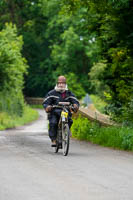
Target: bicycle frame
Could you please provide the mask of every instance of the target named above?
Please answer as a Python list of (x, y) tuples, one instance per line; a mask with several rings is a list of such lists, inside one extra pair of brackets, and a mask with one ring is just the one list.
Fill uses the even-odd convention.
[(62, 109), (61, 114), (58, 125), (57, 135), (56, 144), (57, 142), (55, 149), (55, 153), (57, 153), (59, 149), (63, 149), (63, 154), (65, 157), (68, 153), (69, 148), (70, 132), (68, 124), (68, 118), (69, 112), (68, 110), (73, 107), (69, 105), (71, 104), (67, 102), (59, 102), (59, 105), (58, 106), (54, 106), (54, 108), (60, 108)]

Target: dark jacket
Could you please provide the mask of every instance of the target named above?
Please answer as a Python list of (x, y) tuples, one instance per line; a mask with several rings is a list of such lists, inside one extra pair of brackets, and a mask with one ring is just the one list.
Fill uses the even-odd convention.
[(44, 101), (43, 102), (43, 107), (45, 108), (49, 105), (56, 105), (60, 102), (70, 102), (72, 104), (77, 104), (79, 108), (79, 102), (75, 96), (70, 90), (66, 90), (66, 97), (64, 98), (62, 98), (61, 93), (55, 90), (55, 89), (53, 90), (52, 90), (49, 92), (48, 93), (45, 97)]

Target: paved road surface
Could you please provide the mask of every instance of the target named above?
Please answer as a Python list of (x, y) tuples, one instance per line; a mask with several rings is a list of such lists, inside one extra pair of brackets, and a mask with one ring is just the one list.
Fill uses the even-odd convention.
[(47, 133), (47, 124), (45, 112), (40, 110), (40, 119), (30, 125), (6, 131), (1, 131), (0, 134), (0, 200), (78, 200), (133, 200), (133, 154), (126, 152), (112, 150), (107, 148), (103, 148), (86, 142), (82, 142), (71, 139), (70, 152), (68, 156), (64, 157), (61, 152), (57, 154), (53, 153)]

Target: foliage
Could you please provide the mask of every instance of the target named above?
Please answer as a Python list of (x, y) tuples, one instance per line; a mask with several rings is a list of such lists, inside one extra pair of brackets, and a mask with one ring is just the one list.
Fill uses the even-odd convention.
[(13, 91), (5, 91), (5, 90), (2, 92), (0, 92), (0, 112), (7, 112), (10, 116), (11, 114), (11, 116), (15, 114), (15, 115), (22, 116), (24, 111), (25, 104), (24, 103), (24, 99), (21, 91), (20, 91), (16, 94), (17, 93), (12, 90)]
[[(77, 80), (80, 80), (80, 84), (84, 89), (87, 92), (89, 88), (88, 81), (88, 75), (87, 75), (90, 69), (91, 63), (91, 59), (89, 63), (88, 61), (89, 57), (96, 57), (96, 53), (95, 56), (90, 54), (92, 53), (91, 49), (95, 47), (94, 46), (89, 40), (88, 36), (88, 32), (85, 32), (84, 27), (84, 23), (82, 23), (82, 13), (86, 13), (86, 9), (81, 9), (79, 15), (73, 16), (63, 16), (60, 14), (56, 16), (56, 22), (54, 16), (51, 20), (52, 24), (54, 23), (54, 28), (59, 26), (61, 31), (56, 32), (57, 36), (55, 41), (54, 39), (54, 43), (51, 46), (51, 52), (52, 52), (51, 56), (54, 64), (57, 66), (56, 71), (56, 75), (74, 73), (76, 77), (77, 75)], [(54, 31), (56, 31), (51, 28), (50, 26), (50, 30)], [(91, 37), (90, 40), (91, 42)]]
[(124, 126), (126, 126), (133, 127), (133, 100), (132, 98), (130, 102), (129, 102), (127, 106), (123, 106), (122, 108), (121, 104), (120, 106), (118, 101), (117, 106), (116, 108), (116, 104), (110, 104), (106, 106), (105, 107), (106, 112), (109, 114), (112, 119), (120, 123)]
[(0, 83), (0, 91), (7, 90), (11, 90), (13, 87), (16, 92), (18, 92), (23, 86), (23, 75), (26, 71), (27, 65), (26, 66), (26, 61), (21, 55), (22, 45), (23, 43), (22, 38), (21, 36), (17, 36), (17, 32), (16, 27), (11, 24), (6, 24), (6, 27), (0, 33), (0, 72), (1, 76)]
[(48, 39), (45, 34), (47, 27), (48, 20), (46, 16), (43, 15), (42, 6), (42, 2), (39, 0), (27, 1), (29, 0), (19, 1), (15, 0), (9, 1), (1, 0), (0, 15), (1, 13), (0, 25), (3, 29), (3, 24), (6, 22), (11, 22), (17, 26), (18, 31), (23, 37), (24, 44), (22, 53), (28, 62), (29, 67), (28, 70), (28, 75), (25, 75), (25, 84), (24, 91), (25, 95), (30, 96), (44, 96), (47, 91), (52, 88), (54, 84), (54, 80), (52, 74), (53, 67), (52, 64), (50, 56), (50, 41), (49, 43), (50, 38)]
[(105, 85), (104, 80), (104, 72), (107, 66), (106, 61), (101, 61), (103, 62), (94, 63), (94, 64), (91, 69), (88, 75), (89, 75), (90, 81), (90, 82), (92, 89), (90, 89), (94, 92), (93, 93), (97, 94), (101, 97), (104, 97), (104, 91), (107, 90), (107, 85)]
[(16, 116), (18, 115), (14, 115), (10, 116), (7, 112), (0, 112), (0, 130), (3, 130), (9, 128), (13, 128), (18, 126), (23, 125), (37, 119), (38, 117), (38, 113), (37, 111), (32, 109), (28, 106), (25, 106), (24, 109), (23, 115), (20, 117)]
[(26, 60), (21, 56), (22, 45), (23, 43), (22, 38), (21, 36), (17, 36), (17, 30), (15, 26), (15, 25), (10, 24), (6, 24), (4, 29), (0, 32), (0, 73), (1, 77), (0, 82), (0, 111), (8, 112), (10, 115), (15, 114), (19, 116), (22, 116), (24, 107), (24, 101), (22, 93), (23, 85), (24, 83), (23, 76), (26, 72), (27, 68)]
[(84, 95), (85, 97), (85, 91), (81, 84), (80, 83), (80, 79), (78, 82), (77, 76), (73, 73), (68, 73), (67, 78), (68, 87), (75, 95), (78, 99), (81, 99)]
[[(52, 89), (55, 83), (56, 76), (63, 73), (67, 74), (71, 72), (76, 74), (78, 80), (82, 73), (81, 83), (80, 83), (86, 92), (87, 92), (89, 88), (88, 81), (88, 73), (90, 69), (91, 63), (93, 59), (96, 60), (96, 50), (94, 55), (92, 49), (97, 50), (96, 46), (92, 42), (94, 37), (88, 37), (88, 31), (85, 30), (85, 23), (82, 16), (87, 13), (87, 9), (83, 8), (74, 16), (65, 16), (61, 14), (62, 6), (62, 1), (54, 0), (49, 1), (47, 0), (42, 0), (32, 1), (24, 0), (23, 2), (14, 0), (5, 2), (5, 0), (2, 0), (0, 11), (2, 17), (0, 20), (0, 25), (7, 21), (15, 23), (19, 31), (19, 33), (23, 35), (24, 44), (23, 51), (23, 56), (27, 59), (29, 67), (28, 72), (28, 76), (25, 76), (25, 86), (24, 91), (25, 95), (30, 96), (44, 96), (48, 90)], [(6, 12), (2, 12), (4, 8)]]
[(124, 125), (133, 127), (133, 97), (129, 103), (128, 104), (128, 108), (127, 106), (123, 107), (122, 114), (120, 118)]
[(96, 95), (90, 95), (90, 97), (95, 107), (99, 112), (104, 113), (105, 113), (105, 108), (107, 105), (107, 104), (104, 99), (103, 99)]
[[(125, 108), (129, 108), (129, 103), (131, 99), (133, 84), (133, 67), (132, 69), (133, 61), (132, 57), (133, 45), (132, 35), (133, 17), (132, 13), (133, 11), (133, 4), (131, 0), (124, 0), (116, 1), (110, 0), (106, 1), (90, 0), (91, 1), (86, 0), (82, 1), (78, 0), (74, 1), (68, 0), (63, 0), (62, 12), (66, 13), (72, 16), (79, 12), (80, 8), (84, 7), (88, 9), (88, 14), (83, 16), (83, 18), (86, 22), (86, 29), (91, 31), (91, 35), (95, 33), (95, 40), (100, 48), (99, 55), (99, 61), (94, 64), (89, 74), (91, 81), (90, 80), (92, 90), (94, 89), (97, 94), (106, 94), (108, 98), (108, 102), (110, 109), (110, 114), (118, 114), (118, 112), (120, 116)], [(93, 17), (92, 21), (89, 20), (90, 12)], [(101, 70), (99, 75), (99, 69)], [(106, 63), (103, 62), (106, 60)]]
[(80, 116), (79, 118), (75, 119), (74, 118), (74, 122), (72, 126), (72, 136), (78, 139), (83, 140), (89, 141), (93, 143), (102, 145), (103, 146), (116, 148), (118, 149), (129, 150), (133, 151), (133, 130), (132, 128), (122, 127), (101, 127), (97, 124), (90, 122), (87, 118), (83, 118)]

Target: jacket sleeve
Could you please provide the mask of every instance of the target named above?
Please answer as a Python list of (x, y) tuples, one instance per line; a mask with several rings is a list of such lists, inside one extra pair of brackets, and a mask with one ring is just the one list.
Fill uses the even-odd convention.
[(70, 94), (68, 98), (66, 99), (72, 104), (77, 104), (78, 108), (80, 105), (78, 100), (72, 92), (70, 92)]
[(49, 92), (45, 97), (43, 103), (42, 104), (45, 109), (46, 109), (47, 106), (52, 105), (53, 100), (51, 94)]

